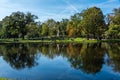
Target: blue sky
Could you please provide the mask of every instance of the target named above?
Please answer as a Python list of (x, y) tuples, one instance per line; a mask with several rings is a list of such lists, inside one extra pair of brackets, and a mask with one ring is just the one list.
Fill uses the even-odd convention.
[(40, 21), (45, 21), (45, 20), (53, 18), (53, 19), (57, 20), (61, 20), (63, 18), (71, 18), (69, 17), (75, 13), (80, 12), (84, 9), (94, 6), (100, 7), (102, 10), (104, 14), (111, 13), (113, 9), (113, 8), (117, 8), (120, 7), (120, 0), (0, 0), (0, 20), (6, 16), (10, 15), (13, 12), (19, 11), (26, 12), (31, 12), (31, 13), (36, 15), (38, 16)]

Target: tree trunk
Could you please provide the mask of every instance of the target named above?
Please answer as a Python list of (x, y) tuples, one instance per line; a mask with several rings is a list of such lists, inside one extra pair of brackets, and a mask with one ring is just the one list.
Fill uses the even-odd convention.
[(87, 40), (89, 40), (89, 34), (87, 34)]
[(95, 33), (94, 35), (93, 33), (93, 38), (96, 39)]
[(59, 28), (57, 32), (57, 37), (59, 37), (60, 33), (60, 32)]
[(22, 36), (23, 41), (24, 40), (24, 36)]

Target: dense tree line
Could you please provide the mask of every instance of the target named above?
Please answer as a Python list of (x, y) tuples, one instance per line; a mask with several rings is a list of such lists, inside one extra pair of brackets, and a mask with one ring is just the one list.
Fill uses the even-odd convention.
[(116, 39), (120, 38), (120, 8), (114, 9), (113, 13), (108, 14), (107, 16), (103, 15), (103, 14), (100, 8), (94, 7), (92, 7), (82, 11), (81, 13), (77, 13), (70, 17), (72, 18), (68, 19), (63, 19), (60, 21), (56, 21), (52, 19), (48, 19), (48, 20), (42, 23), (40, 22), (36, 22), (36, 18), (37, 19), (39, 18), (37, 16), (32, 14), (29, 12), (25, 14), (26, 13), (20, 12), (13, 12), (10, 16), (6, 16), (1, 22), (0, 20), (0, 37), (3, 38), (18, 38), (27, 39), (34, 38), (38, 39), (42, 37), (64, 37), (72, 38), (79, 37), (86, 37), (87, 39), (92, 38), (96, 39), (109, 38), (111, 39), (116, 38)]

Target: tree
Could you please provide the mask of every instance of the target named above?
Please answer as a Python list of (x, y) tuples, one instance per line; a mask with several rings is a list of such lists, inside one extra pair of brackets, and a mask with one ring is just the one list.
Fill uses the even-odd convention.
[(4, 30), (2, 28), (2, 21), (0, 21), (0, 37), (3, 38), (4, 36)]
[(12, 16), (9, 16), (5, 17), (2, 21), (2, 28), (4, 36), (4, 37), (9, 38), (18, 38), (19, 34), (19, 26), (17, 21), (15, 20), (17, 20), (16, 17), (15, 17), (11, 15)]
[(116, 25), (112, 24), (108, 27), (110, 28), (104, 33), (106, 34), (108, 38), (115, 38), (113, 39), (117, 38), (120, 38), (120, 25)]
[(60, 32), (61, 30), (60, 34), (63, 36), (66, 36), (67, 34), (66, 35), (67, 31), (66, 33), (67, 23), (70, 21), (67, 19), (62, 19), (62, 21), (60, 23)]
[(120, 25), (120, 8), (117, 9), (116, 7), (113, 11), (114, 11), (113, 15), (114, 13), (113, 18), (113, 22), (112, 20), (113, 24)]
[(59, 37), (60, 35), (60, 22), (57, 22), (56, 25), (56, 32), (57, 32), (56, 36)]
[(2, 21), (0, 21), (0, 29), (2, 26)]
[(37, 22), (38, 30), (39, 37), (43, 35), (41, 33), (42, 31), (42, 23), (39, 21)]
[(105, 23), (103, 14), (100, 8), (94, 7), (90, 7), (92, 8), (88, 8), (88, 9), (83, 11), (82, 16), (82, 23), (81, 21), (83, 28), (84, 26), (84, 30), (89, 40), (90, 35), (94, 37), (95, 39), (97, 37), (99, 40), (100, 38), (104, 32), (105, 30)]
[(83, 31), (81, 24), (81, 22), (82, 18), (81, 13), (77, 13), (72, 16), (71, 17), (70, 21), (67, 22), (67, 27), (66, 32), (67, 30), (68, 37), (78, 37), (82, 36), (82, 29)]
[(25, 26), (31, 23), (35, 23), (35, 19), (39, 19), (38, 18), (37, 16), (32, 14), (29, 12), (28, 12), (23, 19), (23, 22), (20, 27), (21, 36), (24, 40), (24, 37), (27, 33), (27, 26)]
[(114, 9), (112, 15), (110, 15), (111, 22), (110, 23), (108, 27), (108, 29), (105, 33), (106, 37), (109, 38), (115, 38), (113, 39), (118, 38), (120, 38), (120, 8), (116, 9)]
[(47, 24), (45, 23), (42, 24), (42, 28), (41, 35), (44, 36), (48, 36), (48, 29), (49, 31)]
[(39, 37), (38, 27), (37, 23), (30, 23), (27, 25), (28, 31), (26, 36), (28, 37), (26, 38), (34, 38)]
[(66, 32), (67, 30), (68, 37), (74, 37), (75, 35), (76, 30), (75, 27), (74, 23), (71, 21), (69, 21), (67, 25), (67, 27)]
[(44, 36), (52, 36), (56, 34), (56, 21), (52, 19), (49, 19), (42, 24), (42, 29), (41, 34)]
[(48, 27), (48, 35), (51, 36), (55, 35), (56, 33), (56, 21), (52, 19), (48, 19), (46, 23)]
[(75, 30), (75, 34), (78, 38), (79, 37), (83, 35), (83, 29), (81, 23), (82, 17), (82, 13), (78, 13), (74, 14), (72, 17), (71, 15), (71, 20), (74, 24)]
[(9, 16), (5, 17), (2, 21), (2, 28), (4, 32), (5, 36), (5, 37), (10, 38), (16, 38), (20, 37), (24, 39), (24, 37), (27, 33), (28, 32), (27, 29), (27, 25), (31, 23), (34, 23), (36, 21), (34, 20), (38, 18), (36, 16), (31, 14), (32, 13), (23, 14), (25, 13), (21, 12), (17, 11), (19, 12), (14, 12)]

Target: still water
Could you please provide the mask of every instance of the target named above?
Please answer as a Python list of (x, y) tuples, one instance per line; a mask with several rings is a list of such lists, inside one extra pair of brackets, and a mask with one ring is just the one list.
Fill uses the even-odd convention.
[(120, 43), (90, 43), (74, 44), (76, 43), (68, 44), (59, 44), (35, 43), (28, 43), (24, 44), (0, 44), (0, 77), (5, 78), (15, 79), (20, 80), (120, 80)]

